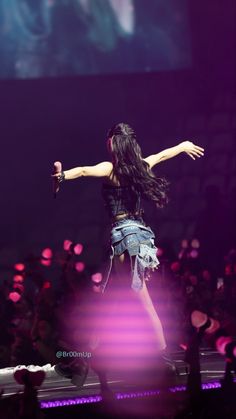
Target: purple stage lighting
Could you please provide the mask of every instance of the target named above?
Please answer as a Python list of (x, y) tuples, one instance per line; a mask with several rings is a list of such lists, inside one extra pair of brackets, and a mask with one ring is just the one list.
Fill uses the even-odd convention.
[[(102, 401), (102, 395), (93, 395), (95, 396), (90, 396), (78, 398), (71, 399), (73, 398), (59, 400), (45, 401), (41, 401), (40, 405), (42, 409), (45, 408), (61, 407), (66, 406), (76, 405), (88, 403), (94, 403)], [(138, 398), (158, 396), (161, 394), (161, 390), (157, 390), (153, 390), (133, 391), (132, 392), (116, 393), (115, 396), (117, 400), (121, 400), (134, 398)], [(209, 390), (221, 388), (221, 384), (220, 381), (214, 381), (216, 382), (203, 383), (201, 387), (203, 391), (204, 390)], [(187, 390), (187, 388), (185, 385), (170, 387), (167, 392), (174, 393), (183, 392)]]

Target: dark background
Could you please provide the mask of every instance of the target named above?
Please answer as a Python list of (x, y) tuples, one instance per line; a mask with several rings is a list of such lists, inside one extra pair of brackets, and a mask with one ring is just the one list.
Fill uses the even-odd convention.
[(235, 242), (236, 148), (235, 135), (236, 127), (235, 66), (236, 50), (236, 1), (200, 0), (189, 4), (193, 67), (187, 70), (152, 73), (104, 76), (86, 76), (52, 79), (0, 81), (0, 134), (1, 141), (0, 164), (1, 171), (0, 192), (1, 200), (0, 261), (2, 268), (1, 277), (6, 276), (7, 266), (24, 258), (31, 252), (36, 253), (48, 246), (60, 250), (65, 237), (85, 244), (84, 259), (87, 265), (98, 266), (103, 258), (108, 231), (107, 218), (100, 195), (101, 180), (89, 178), (68, 182), (63, 185), (56, 201), (52, 197), (50, 174), (54, 160), (62, 160), (65, 169), (77, 166), (94, 164), (108, 159), (105, 140), (106, 132), (112, 124), (123, 121), (133, 125), (145, 155), (154, 153), (188, 138), (205, 148), (205, 158), (194, 162), (186, 154), (157, 166), (156, 173), (167, 177), (171, 181), (170, 203), (167, 209), (157, 211), (151, 205), (147, 207), (146, 218), (156, 232), (158, 245), (163, 244), (176, 251), (182, 238), (199, 237), (210, 262), (214, 265)]

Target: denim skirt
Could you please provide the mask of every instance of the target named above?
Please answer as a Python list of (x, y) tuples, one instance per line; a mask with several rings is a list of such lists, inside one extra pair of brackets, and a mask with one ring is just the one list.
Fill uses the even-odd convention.
[[(145, 225), (144, 221), (141, 219), (133, 219), (129, 218), (118, 221), (112, 225), (110, 238), (112, 251), (110, 267), (108, 277), (112, 267), (112, 260), (114, 256), (118, 256), (127, 251), (131, 261), (131, 286), (136, 292), (143, 288), (143, 281), (148, 279), (150, 275), (150, 271), (152, 271), (158, 267), (159, 263), (156, 253), (157, 253), (157, 248), (154, 243), (155, 235), (151, 228)], [(132, 263), (132, 259), (134, 259), (134, 264)], [(136, 258), (131, 258), (133, 255)]]

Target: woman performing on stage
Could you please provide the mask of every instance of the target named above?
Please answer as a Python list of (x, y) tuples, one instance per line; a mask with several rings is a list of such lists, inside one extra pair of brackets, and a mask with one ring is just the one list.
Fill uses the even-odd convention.
[[(167, 202), (167, 188), (168, 184), (165, 179), (157, 178), (152, 171), (154, 166), (181, 153), (187, 153), (193, 160), (204, 155), (204, 149), (189, 141), (185, 141), (175, 146), (144, 158), (143, 159), (141, 149), (137, 141), (135, 132), (128, 124), (120, 123), (108, 131), (107, 140), (108, 149), (111, 157), (111, 162), (106, 161), (93, 166), (78, 167), (57, 173), (53, 175), (59, 183), (63, 181), (75, 179), (84, 176), (104, 178), (102, 194), (111, 219), (111, 265), (107, 276), (101, 285), (101, 289), (104, 295), (109, 295), (110, 290), (118, 293), (121, 288), (128, 291), (141, 306), (150, 325), (154, 339), (154, 346), (157, 354), (166, 349), (166, 343), (161, 322), (152, 302), (145, 282), (149, 277), (150, 272), (158, 268), (159, 262), (156, 255), (157, 249), (154, 243), (155, 236), (152, 230), (144, 221), (141, 203), (142, 198), (152, 201), (158, 207), (163, 207)], [(111, 268), (115, 275), (111, 277)]]

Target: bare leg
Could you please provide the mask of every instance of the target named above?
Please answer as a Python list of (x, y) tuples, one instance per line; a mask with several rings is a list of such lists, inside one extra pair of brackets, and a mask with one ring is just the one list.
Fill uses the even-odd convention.
[[(151, 299), (146, 285), (146, 281), (143, 282), (143, 287), (139, 292), (132, 290), (133, 293), (135, 293), (135, 297), (139, 300), (147, 315), (152, 325), (155, 335), (157, 348), (160, 352), (166, 348), (166, 343), (161, 322), (153, 304)], [(115, 261), (114, 261), (116, 272), (119, 277), (123, 276), (127, 278), (127, 268), (130, 275), (130, 260), (128, 254), (124, 253), (118, 257), (114, 257)], [(131, 281), (129, 277), (128, 285), (131, 290)], [(127, 267), (128, 263), (129, 264), (129, 268)]]
[(166, 347), (166, 343), (161, 322), (153, 304), (148, 291), (145, 280), (143, 283), (143, 287), (138, 293), (137, 291), (137, 296), (142, 304), (145, 310), (149, 317), (154, 329), (155, 334), (157, 338), (157, 343), (159, 351), (160, 350), (164, 350)]

